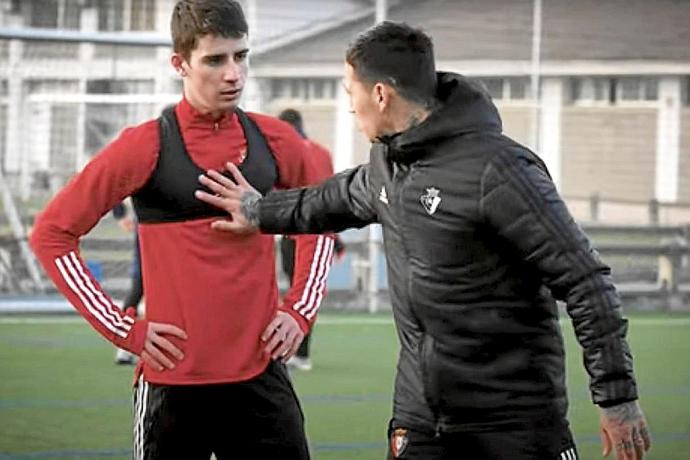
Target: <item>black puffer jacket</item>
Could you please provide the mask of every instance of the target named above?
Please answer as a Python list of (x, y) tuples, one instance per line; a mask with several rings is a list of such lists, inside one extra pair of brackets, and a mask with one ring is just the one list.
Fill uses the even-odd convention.
[(268, 233), (314, 233), (358, 227), (374, 222), (382, 223), (391, 297), (401, 347), (395, 386), (394, 418), (399, 422), (419, 429), (456, 430), (545, 416), (565, 417), (567, 406), (564, 367), (564, 352), (555, 299), (565, 301), (585, 357), (593, 402), (604, 405), (637, 399), (630, 352), (625, 339), (627, 323), (621, 316), (619, 298), (611, 280), (609, 267), (603, 264), (560, 198), (542, 161), (532, 152), (501, 134), (501, 120), (489, 97), (472, 81), (455, 74), (439, 74), (439, 108), (418, 126), (372, 146), (370, 163), (337, 175), (316, 188), (271, 193), (260, 202), (260, 226)]

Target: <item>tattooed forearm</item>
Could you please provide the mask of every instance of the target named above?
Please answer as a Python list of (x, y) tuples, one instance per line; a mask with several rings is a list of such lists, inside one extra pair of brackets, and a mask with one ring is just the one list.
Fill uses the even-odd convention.
[(259, 204), (262, 198), (261, 194), (252, 190), (250, 191), (245, 191), (241, 197), (240, 210), (250, 224), (255, 227), (258, 227), (259, 223)]

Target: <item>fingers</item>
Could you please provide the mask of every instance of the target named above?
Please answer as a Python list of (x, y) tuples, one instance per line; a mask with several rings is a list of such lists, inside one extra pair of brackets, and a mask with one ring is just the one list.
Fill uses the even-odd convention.
[(639, 429), (639, 433), (643, 441), (644, 449), (646, 452), (650, 449), (652, 442), (651, 436), (649, 431), (646, 425), (643, 424)]
[(161, 364), (157, 361), (145, 350), (141, 353), (141, 355), (140, 356), (142, 360), (148, 366), (159, 372), (163, 371), (164, 368), (162, 364)]
[(604, 456), (608, 455), (612, 445), (615, 451), (616, 459), (625, 460), (642, 460), (651, 443), (650, 435), (645, 425), (634, 425), (628, 429), (616, 432), (614, 437), (609, 436), (606, 432), (606, 440), (604, 440)]
[(300, 345), (304, 335), (295, 320), (288, 314), (280, 311), (278, 314), (265, 330), (261, 338), (266, 343), (265, 352), (275, 360), (280, 359), (284, 362), (288, 360), (296, 352)]
[(162, 335), (165, 334), (173, 336), (183, 340), (187, 340), (187, 335), (185, 331), (174, 325), (163, 323), (150, 322), (149, 325), (143, 351), (141, 356), (145, 363), (158, 371), (163, 371), (165, 368), (170, 369), (175, 369), (175, 363), (163, 352), (165, 351), (178, 360), (182, 360), (184, 356), (183, 352), (169, 340)]
[(600, 435), (603, 448), (602, 455), (602, 456), (607, 457), (610, 453), (612, 449), (612, 443), (610, 438), (606, 430), (602, 427), (600, 430)]
[[(222, 174), (215, 170), (208, 170), (207, 175), (212, 179), (218, 183), (226, 190), (233, 190), (238, 189), (238, 184), (242, 184), (235, 178), (235, 182)], [(244, 178), (236, 167), (235, 169), (239, 175), (245, 183)]]
[(231, 162), (227, 162), (226, 167), (237, 183), (239, 185), (245, 188), (254, 189), (247, 181), (241, 173), (238, 167)]
[(636, 455), (636, 459), (643, 459), (645, 451), (648, 451), (651, 445), (651, 438), (648, 430), (645, 425), (633, 427), (632, 440), (635, 447)]
[(158, 347), (156, 348), (162, 349), (174, 357), (178, 360), (182, 360), (184, 357), (184, 353), (171, 342), (160, 335), (156, 335), (151, 338), (151, 341)]
[(238, 198), (241, 196), (242, 190), (228, 179), (214, 170), (210, 170), (204, 175), (200, 175), (198, 179), (200, 183), (209, 189), (214, 193), (225, 198)]
[(185, 341), (187, 338), (186, 332), (174, 325), (165, 323), (159, 323), (151, 322), (150, 325), (151, 329), (157, 333), (167, 334), (175, 336)]
[(276, 331), (280, 326), (282, 321), (278, 314), (269, 324), (265, 329), (261, 337), (261, 341), (267, 341)]
[(213, 195), (202, 190), (195, 190), (195, 197), (200, 200), (220, 209), (224, 210), (229, 213), (231, 213), (232, 203), (229, 199), (217, 195)]
[(164, 370), (163, 367), (173, 370), (175, 368), (175, 364), (156, 347), (151, 341), (147, 340), (144, 346), (144, 350), (148, 353), (155, 364), (154, 368), (159, 371)]
[(287, 362), (290, 358), (296, 354), (304, 338), (304, 334), (300, 330), (298, 335), (296, 335), (292, 342), (292, 344), (288, 350), (283, 358), (283, 362)]
[(236, 233), (240, 234), (251, 233), (257, 230), (257, 229), (241, 219), (238, 218), (231, 221), (227, 220), (218, 220), (211, 223), (211, 227), (215, 230)]
[(631, 439), (620, 440), (615, 446), (616, 456), (616, 460), (635, 460), (635, 445)]

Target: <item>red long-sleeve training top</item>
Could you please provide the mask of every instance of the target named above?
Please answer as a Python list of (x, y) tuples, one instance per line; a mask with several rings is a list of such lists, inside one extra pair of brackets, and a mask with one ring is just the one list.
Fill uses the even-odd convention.
[[(261, 373), (271, 358), (264, 353), (260, 336), (279, 308), (295, 316), (305, 333), (313, 322), (323, 296), (333, 248), (333, 237), (307, 235), (299, 237), (296, 259), (295, 282), (279, 306), (276, 279), (273, 236), (259, 234), (237, 235), (211, 229), (212, 218), (139, 225), (146, 310), (145, 318), (138, 319), (116, 306), (94, 278), (79, 255), (79, 238), (89, 232), (120, 200), (135, 193), (147, 183), (157, 164), (160, 146), (158, 121), (152, 120), (135, 127), (126, 129), (61, 190), (38, 217), (30, 238), (30, 244), (49, 275), (61, 292), (101, 335), (116, 345), (140, 355), (149, 321), (174, 324), (187, 332), (188, 339), (184, 341), (169, 337), (186, 354), (174, 369), (158, 372), (144, 365), (143, 370), (146, 381), (164, 384), (196, 384), (243, 381)], [(240, 165), (246, 155), (246, 142), (236, 114), (230, 113), (216, 120), (197, 112), (184, 98), (175, 109), (185, 146), (192, 160), (201, 168), (223, 170), (228, 160)], [(278, 170), (278, 188), (291, 188), (320, 181), (328, 175), (314, 166), (304, 142), (289, 125), (272, 117), (248, 113), (266, 139), (275, 159)]]

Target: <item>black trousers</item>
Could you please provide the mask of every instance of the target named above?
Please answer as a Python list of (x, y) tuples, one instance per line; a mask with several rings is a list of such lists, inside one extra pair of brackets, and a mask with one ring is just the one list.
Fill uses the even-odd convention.
[(555, 422), (546, 418), (493, 429), (487, 428), (479, 430), (458, 431), (450, 433), (435, 433), (410, 430), (392, 420), (389, 426), (388, 435), (388, 460), (398, 459), (409, 460), (578, 460), (577, 450), (567, 421), (562, 419)]
[[(295, 258), (296, 244), (294, 239), (283, 237), (280, 241), (281, 260), (282, 270), (288, 279), (292, 287), (292, 280), (293, 282)], [(309, 332), (304, 338), (295, 355), (301, 358), (309, 358), (309, 350), (311, 335)]]
[(209, 460), (212, 452), (220, 460), (270, 459), (305, 460), (310, 459), (304, 428), (303, 414), (284, 365), (272, 361), (264, 373), (249, 381), (227, 384), (170, 386), (151, 384), (141, 380), (135, 388), (134, 401), (134, 460)]

